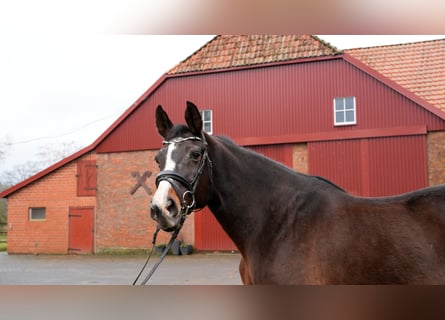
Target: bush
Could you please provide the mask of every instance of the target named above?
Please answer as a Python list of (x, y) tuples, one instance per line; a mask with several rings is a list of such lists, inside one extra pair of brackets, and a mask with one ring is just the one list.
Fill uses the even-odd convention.
[(5, 199), (0, 199), (0, 224), (2, 223), (6, 223), (7, 221), (7, 200)]

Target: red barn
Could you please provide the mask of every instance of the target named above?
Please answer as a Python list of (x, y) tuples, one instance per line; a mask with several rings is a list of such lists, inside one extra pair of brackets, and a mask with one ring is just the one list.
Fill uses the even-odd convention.
[[(296, 170), (326, 177), (354, 194), (368, 196), (385, 196), (445, 182), (445, 40), (440, 40), (400, 45), (340, 51), (315, 36), (218, 36), (163, 76), (136, 101), (127, 111), (90, 146), (1, 193), (0, 197), (8, 197), (8, 252), (13, 253), (63, 253), (100, 252), (106, 250), (149, 247), (155, 225), (149, 216), (148, 207), (157, 169), (153, 158), (162, 143), (154, 124), (154, 110), (160, 104), (166, 109), (174, 122), (182, 122), (186, 100), (192, 101), (202, 110), (205, 128), (213, 134), (227, 135), (239, 144), (271, 157)], [(200, 250), (231, 250), (236, 249), (207, 209), (188, 218), (180, 237)], [(169, 238), (165, 233), (161, 242)]]

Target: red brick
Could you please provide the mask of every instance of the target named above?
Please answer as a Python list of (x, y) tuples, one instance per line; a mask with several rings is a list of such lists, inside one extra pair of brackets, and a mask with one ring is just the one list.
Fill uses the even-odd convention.
[[(77, 197), (76, 192), (76, 173), (77, 171), (76, 162), (72, 162), (62, 167), (41, 179), (14, 193), (8, 199), (8, 225), (12, 227), (8, 231), (8, 253), (49, 253), (53, 254), (60, 253), (67, 253), (68, 249), (68, 211), (70, 206), (96, 206), (96, 201), (95, 197)], [(46, 207), (46, 221), (30, 221), (28, 215), (30, 207)], [(78, 160), (86, 159), (95, 160), (95, 154), (88, 154)]]
[(292, 153), (293, 155), (293, 169), (299, 172), (304, 173), (308, 173), (308, 156), (307, 143), (300, 143), (293, 145)]
[(427, 141), (427, 147), (428, 169), (428, 182), (430, 186), (445, 183), (445, 132), (432, 132), (428, 134)]
[[(151, 198), (141, 186), (132, 196), (129, 192), (136, 183), (136, 178), (132, 176), (132, 172), (137, 172), (141, 175), (146, 171), (152, 172), (151, 176), (146, 180), (146, 184), (155, 192), (155, 178), (159, 170), (154, 159), (157, 151), (139, 151), (133, 152), (97, 154), (98, 174), (97, 208), (96, 221), (96, 250), (123, 248), (147, 248), (151, 247), (152, 236), (157, 224), (150, 218), (149, 205)], [(186, 222), (178, 238), (190, 243), (194, 243), (194, 220), (192, 214)], [(157, 243), (169, 242), (171, 234), (160, 231)]]

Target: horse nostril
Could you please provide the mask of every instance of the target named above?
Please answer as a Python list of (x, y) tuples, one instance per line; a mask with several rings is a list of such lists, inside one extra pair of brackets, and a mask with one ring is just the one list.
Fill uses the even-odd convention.
[(161, 215), (161, 208), (160, 208), (156, 205), (152, 204), (151, 207), (151, 216), (154, 220), (158, 220), (157, 219), (159, 215), (160, 213)]
[(174, 206), (174, 203), (172, 199), (168, 199), (166, 203), (166, 208), (169, 212)]

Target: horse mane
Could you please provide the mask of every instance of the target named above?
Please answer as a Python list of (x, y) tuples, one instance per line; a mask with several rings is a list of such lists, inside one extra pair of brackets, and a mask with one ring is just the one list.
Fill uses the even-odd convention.
[(254, 151), (238, 145), (229, 138), (225, 136), (213, 136), (216, 138), (227, 145), (227, 144), (233, 147), (238, 148), (241, 150), (254, 155), (268, 160), (286, 169), (292, 173), (297, 175), (315, 179), (318, 181), (323, 182), (329, 185), (342, 192), (346, 193), (346, 190), (345, 190), (331, 181), (323, 177), (314, 175), (305, 174), (294, 170), (281, 163), (263, 155)]
[(336, 184), (329, 180), (323, 177), (319, 176), (310, 176), (312, 177), (322, 181), (332, 186), (340, 191), (345, 192), (346, 194), (346, 190), (345, 190)]

